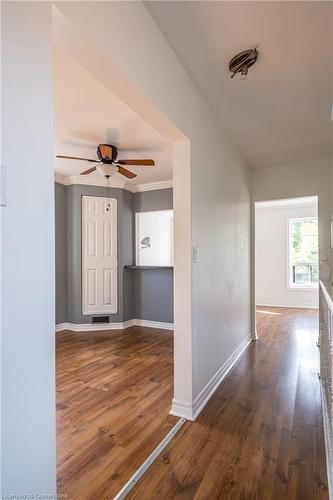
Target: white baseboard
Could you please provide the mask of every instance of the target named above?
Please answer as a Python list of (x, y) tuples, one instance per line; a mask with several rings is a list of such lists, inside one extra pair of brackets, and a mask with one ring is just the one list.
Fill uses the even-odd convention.
[(184, 418), (187, 420), (194, 420), (193, 415), (192, 404), (177, 400), (173, 399), (171, 409), (169, 413), (171, 415), (179, 417)]
[(252, 340), (251, 335), (248, 335), (235, 350), (226, 361), (213, 376), (203, 389), (200, 392), (192, 404), (187, 402), (183, 402), (178, 400), (173, 400), (170, 414), (181, 417), (194, 421), (199, 415), (220, 384), (241, 356)]
[(258, 307), (272, 307), (291, 308), (312, 309), (318, 309), (320, 304), (316, 303), (310, 304), (306, 304), (286, 303), (266, 303), (262, 301), (255, 306)]
[(174, 329), (173, 323), (158, 322), (146, 320), (137, 319), (133, 319), (124, 322), (108, 323), (98, 323), (76, 324), (67, 322), (56, 325), (56, 332), (65, 330), (69, 330), (77, 332), (92, 331), (121, 330), (123, 330), (132, 326), (137, 326), (148, 327), (157, 329), (170, 330)]
[(326, 461), (326, 465), (328, 485), (328, 489), (329, 499), (333, 500), (333, 443), (332, 424), (329, 417), (323, 384), (321, 378), (320, 380), (321, 395), (321, 399), (323, 415), (323, 426), (325, 446)]
[(231, 355), (215, 374), (195, 399), (193, 405), (193, 421), (197, 418), (202, 410), (214, 393), (223, 380), (241, 356), (245, 350), (252, 340), (250, 335), (248, 335), (235, 350)]
[(251, 334), (251, 338), (254, 342), (255, 341), (259, 340), (259, 336), (258, 335), (257, 330), (255, 330), (254, 333)]
[(92, 331), (118, 330), (122, 330), (131, 326), (134, 326), (133, 320), (124, 322), (108, 323), (97, 323), (93, 324), (89, 323), (85, 324), (79, 324), (71, 323), (67, 322), (56, 325), (56, 332), (65, 330), (69, 330), (77, 332)]
[(133, 321), (135, 326), (139, 326), (155, 328), (159, 329), (172, 330), (174, 329), (174, 325), (173, 323), (159, 322), (146, 320), (136, 319), (135, 319), (131, 321)]

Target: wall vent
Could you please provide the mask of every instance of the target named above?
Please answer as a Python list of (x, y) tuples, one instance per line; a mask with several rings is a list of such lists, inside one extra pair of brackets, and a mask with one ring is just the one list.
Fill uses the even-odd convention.
[(98, 323), (109, 323), (109, 317), (107, 316), (98, 316), (94, 317), (94, 315), (92, 318), (92, 322), (93, 324)]

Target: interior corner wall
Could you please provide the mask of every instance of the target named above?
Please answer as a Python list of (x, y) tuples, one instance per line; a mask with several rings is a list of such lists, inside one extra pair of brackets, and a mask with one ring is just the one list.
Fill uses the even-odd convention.
[(67, 223), (67, 187), (59, 183), (55, 183), (55, 259), (56, 293), (56, 324), (64, 323), (68, 321), (67, 306)]
[[(142, 211), (172, 209), (172, 188), (166, 189), (133, 193), (120, 189), (111, 189), (111, 196), (116, 198), (118, 202), (118, 297), (119, 311), (109, 316), (109, 322), (121, 322), (136, 319), (169, 323), (173, 323), (173, 273), (172, 269), (150, 270), (138, 270), (126, 269), (126, 265), (135, 264), (135, 213)], [(98, 186), (79, 185), (67, 186), (55, 183), (55, 212), (56, 284), (56, 324), (67, 322), (77, 324), (91, 323), (92, 316), (82, 314), (81, 292), (82, 288), (81, 277), (82, 258), (81, 249), (81, 200), (83, 195), (98, 196), (107, 196), (106, 188)]]
[(332, 194), (331, 190), (332, 182), (332, 157), (325, 157), (283, 165), (253, 169), (251, 177), (251, 190), (253, 202), (311, 196), (318, 196), (318, 202), (319, 258), (319, 265), (320, 279), (325, 280), (329, 279), (332, 267), (333, 257), (332, 250), (330, 246), (330, 221), (332, 206)]
[(82, 196), (110, 196), (117, 199), (117, 205), (118, 249), (118, 312), (109, 316), (111, 322), (123, 322), (124, 299), (123, 292), (123, 273), (124, 266), (132, 263), (132, 244), (131, 237), (132, 233), (131, 208), (131, 198), (123, 189), (113, 188), (109, 192), (106, 187), (86, 185), (71, 185), (66, 187), (67, 191), (67, 321), (76, 324), (87, 324), (92, 322), (92, 315), (82, 315), (82, 283), (81, 279), (82, 259), (81, 244), (82, 246), (82, 225), (81, 221), (82, 203)]
[[(163, 322), (173, 324), (174, 320), (173, 301), (173, 269), (159, 269), (151, 270), (132, 270), (133, 282), (132, 281), (134, 295), (133, 310), (133, 318), (151, 321)], [(133, 198), (133, 253), (135, 257), (135, 216), (136, 212), (152, 211), (159, 210), (167, 210), (173, 208), (173, 189), (166, 189), (140, 192), (134, 193)]]
[[(120, 217), (122, 228), (122, 260), (123, 266), (120, 270), (120, 278), (123, 284), (123, 302), (122, 321), (127, 321), (133, 319), (134, 303), (135, 293), (133, 285), (133, 276), (132, 271), (125, 268), (126, 265), (130, 265), (134, 263), (134, 244), (133, 221), (133, 193), (123, 190), (122, 196), (123, 200)], [(118, 264), (119, 262), (119, 256), (118, 258)]]
[(51, 6), (49, 2), (1, 2), (1, 85), (2, 99), (1, 120), (2, 161), (7, 167), (7, 207), (2, 207), (1, 298), (1, 407), (2, 413), (1, 426), (1, 473), (3, 498), (24, 498), (56, 494), (55, 389), (54, 303), (55, 299), (54, 257), (54, 211), (53, 126), (52, 104), (53, 100)]

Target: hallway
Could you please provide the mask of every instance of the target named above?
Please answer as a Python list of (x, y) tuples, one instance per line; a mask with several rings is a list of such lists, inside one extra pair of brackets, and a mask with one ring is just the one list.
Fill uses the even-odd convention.
[(238, 363), (207, 405), (195, 423), (187, 423), (130, 494), (129, 498), (162, 499), (180, 498), (189, 499), (275, 499), (328, 499), (323, 430), (318, 373), (318, 354), (316, 345), (318, 324), (318, 312), (311, 309), (290, 309), (259, 307), (258, 312), (258, 332), (260, 340), (250, 345)]

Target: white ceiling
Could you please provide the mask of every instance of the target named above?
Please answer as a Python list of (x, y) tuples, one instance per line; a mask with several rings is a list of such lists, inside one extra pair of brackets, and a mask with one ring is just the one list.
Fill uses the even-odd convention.
[[(332, 81), (333, 67), (332, 63), (333, 3), (317, 1), (296, 2), (208, 1), (161, 2), (145, 2), (165, 36), (210, 105), (224, 125), (230, 132), (234, 141), (253, 168), (310, 159), (331, 154), (333, 124), (330, 120), (333, 88)], [(258, 45), (259, 59), (255, 66), (250, 69), (247, 81), (241, 81), (237, 78), (231, 80), (228, 65), (229, 59), (238, 52)]]
[[(96, 158), (96, 146), (100, 143), (110, 143), (120, 148), (118, 158), (151, 158), (156, 162), (156, 167), (151, 168), (127, 167), (138, 175), (136, 179), (128, 181), (133, 184), (141, 184), (164, 181), (172, 179), (172, 153), (170, 145), (138, 115), (106, 88), (88, 72), (69, 54), (58, 46), (54, 48), (54, 63), (55, 121), (54, 125), (55, 137), (55, 154), (92, 158)], [(77, 176), (83, 170), (92, 166), (91, 163), (72, 160), (55, 159), (55, 173), (67, 176)], [(119, 180), (127, 179), (117, 173), (112, 179)], [(94, 173), (88, 177), (100, 179), (100, 174)]]

